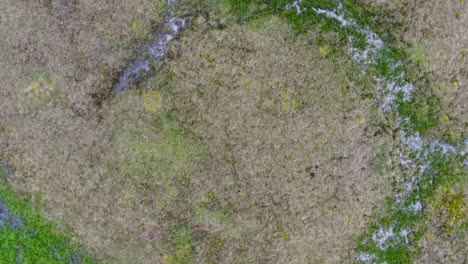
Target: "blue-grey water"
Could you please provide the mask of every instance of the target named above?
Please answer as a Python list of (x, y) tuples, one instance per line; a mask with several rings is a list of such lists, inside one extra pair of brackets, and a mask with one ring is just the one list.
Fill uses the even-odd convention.
[(176, 16), (175, 9), (177, 2), (176, 0), (167, 0), (167, 4), (169, 5), (169, 9), (166, 15), (163, 32), (156, 33), (153, 41), (145, 50), (144, 54), (141, 54), (142, 58), (136, 60), (129, 64), (119, 76), (119, 81), (115, 84), (113, 88), (115, 92), (120, 92), (130, 85), (135, 83), (142, 74), (149, 71), (151, 63), (155, 62), (156, 60), (165, 55), (166, 51), (167, 45), (179, 32), (181, 28), (185, 27), (186, 23), (185, 19)]

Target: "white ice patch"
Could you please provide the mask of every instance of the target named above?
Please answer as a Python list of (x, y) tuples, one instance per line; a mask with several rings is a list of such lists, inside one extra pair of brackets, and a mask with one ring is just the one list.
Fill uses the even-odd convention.
[[(322, 9), (318, 8), (312, 8), (313, 10), (319, 14), (324, 14), (326, 17), (335, 19), (339, 21), (342, 27), (351, 26), (356, 26), (357, 24), (354, 20), (350, 19), (346, 19), (345, 16), (343, 6), (341, 2), (339, 2), (338, 7), (332, 11)], [(342, 14), (337, 14), (340, 12)]]
[(382, 105), (382, 109), (386, 112), (391, 111), (397, 98), (398, 98), (401, 93), (402, 97), (402, 101), (405, 102), (411, 101), (413, 97), (412, 94), (416, 87), (411, 83), (404, 82), (401, 86), (398, 81), (393, 80), (391, 81), (385, 79), (384, 78), (385, 82), (380, 89), (385, 95), (384, 102)]
[(405, 167), (409, 167), (413, 162), (409, 157), (410, 156), (406, 154), (406, 155), (401, 152), (401, 149), (398, 149), (399, 153), (400, 164)]
[(430, 162), (425, 163), (427, 164), (420, 165), (419, 169), (420, 169), (419, 173), (421, 173), (421, 174), (426, 172), (430, 167), (431, 163), (430, 165)]
[(394, 232), (393, 231), (393, 226), (392, 227), (391, 225), (389, 229), (385, 229), (382, 227), (372, 235), (373, 239), (373, 240), (377, 245), (377, 246), (383, 250), (388, 246), (386, 245), (385, 245), (387, 241), (395, 236)]
[(366, 35), (366, 43), (372, 48), (376, 50), (380, 50), (383, 49), (384, 45), (384, 41), (375, 33), (368, 30), (362, 30), (360, 31)]
[(468, 139), (466, 140), (464, 140), (464, 150), (463, 150), (459, 153), (463, 156), (467, 155), (468, 153)]
[[(464, 151), (463, 149), (460, 153), (460, 155), (464, 157), (465, 156), (468, 154), (468, 139), (464, 140)], [(463, 162), (463, 165), (468, 166), (468, 158), (465, 158)]]
[(430, 147), (431, 152), (434, 152), (440, 150), (443, 155), (445, 155), (449, 153), (455, 153), (457, 152), (456, 148), (448, 144), (439, 142), (440, 141), (435, 141), (431, 143), (431, 149)]
[(302, 3), (303, 0), (300, 0), (296, 1), (292, 2), (294, 3), (288, 4), (287, 4), (285, 8), (289, 10), (290, 9), (295, 8), (298, 15), (303, 13), (303, 12), (307, 10), (306, 8), (303, 8), (298, 4)]
[[(358, 28), (358, 32), (362, 33), (365, 36), (366, 46), (364, 50), (350, 46), (350, 52), (352, 57), (355, 62), (359, 64), (363, 67), (363, 74), (365, 74), (365, 70), (368, 65), (376, 65), (376, 55), (384, 48), (384, 43), (382, 39), (376, 34), (368, 30)], [(351, 35), (348, 39), (351, 43), (355, 44), (355, 40)]]
[(355, 25), (355, 21), (353, 20), (349, 20), (345, 19), (344, 14), (339, 15), (333, 11), (326, 10), (318, 8), (313, 8), (313, 10), (317, 12), (319, 14), (323, 14), (329, 18), (333, 18), (339, 21), (342, 27), (343, 26)]
[(409, 147), (410, 150), (415, 152), (420, 151), (422, 151), (424, 145), (424, 141), (421, 138), (418, 131), (409, 136), (407, 136), (407, 133), (403, 130), (402, 129), (400, 134), (402, 143), (402, 144), (408, 147)]
[(409, 243), (408, 236), (410, 232), (408, 229), (404, 229), (399, 233), (402, 238), (404, 239), (406, 245), (407, 244)]
[(172, 34), (177, 34), (180, 30), (181, 28), (185, 27), (186, 23), (186, 22), (183, 18), (177, 17), (172, 17), (167, 20), (169, 26)]
[[(380, 107), (386, 112), (390, 112), (394, 107), (394, 103), (400, 94), (402, 95), (402, 101), (406, 102), (410, 101), (413, 97), (412, 98), (413, 91), (417, 89), (413, 84), (399, 80), (398, 81), (399, 77), (394, 80), (390, 80), (384, 77), (373, 77), (377, 84), (377, 89), (380, 93), (384, 95), (384, 99)], [(404, 77), (405, 73), (403, 72), (399, 75)]]
[(358, 259), (360, 262), (367, 263), (374, 263), (372, 262), (375, 258), (375, 256), (374, 255), (362, 252), (359, 252)]
[(423, 207), (421, 202), (419, 201), (415, 202), (415, 203), (410, 205), (408, 209), (409, 211), (414, 212), (421, 212)]
[(186, 25), (186, 21), (182, 18), (175, 15), (175, 6), (177, 2), (176, 0), (167, 0), (167, 4), (169, 5), (169, 10), (165, 19), (166, 24), (165, 33), (157, 33), (152, 43), (147, 48), (147, 53), (145, 58), (139, 59), (131, 63), (121, 74), (119, 78), (119, 82), (114, 86), (114, 91), (119, 92), (125, 89), (129, 85), (135, 82), (140, 77), (143, 72), (148, 72), (150, 69), (150, 63), (155, 60), (165, 55), (166, 51), (167, 45), (178, 33)]
[(406, 182), (405, 185), (406, 190), (408, 191), (412, 191), (413, 189), (413, 184), (410, 182)]

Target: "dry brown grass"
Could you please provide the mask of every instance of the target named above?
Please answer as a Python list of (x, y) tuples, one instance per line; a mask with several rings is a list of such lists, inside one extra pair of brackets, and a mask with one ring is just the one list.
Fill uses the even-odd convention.
[(119, 5), (108, 1), (88, 1), (82, 0), (68, 1), (64, 0), (54, 1), (47, 0), (30, 2), (24, 1), (2, 0), (0, 37), (2, 72), (2, 97), (11, 99), (11, 93), (16, 94), (26, 87), (39, 76), (48, 75), (55, 81), (60, 90), (60, 96), (66, 105), (78, 114), (89, 115), (89, 110), (95, 110), (93, 94), (104, 94), (108, 90), (119, 71), (135, 54), (135, 47), (146, 43), (152, 38), (151, 34), (162, 21), (165, 8), (165, 1), (157, 0), (119, 1)]
[(202, 218), (199, 223), (201, 230), (220, 237), (227, 243), (212, 256), (206, 253), (214, 250), (203, 244), (196, 262), (214, 261), (226, 263), (241, 262), (247, 259), (261, 263), (303, 263), (336, 262), (353, 247), (353, 238), (365, 226), (366, 218), (386, 193), (385, 179), (374, 173), (370, 165), (374, 150), (383, 144), (389, 144), (388, 137), (372, 137), (377, 128), (369, 122), (378, 111), (371, 100), (364, 100), (359, 96), (367, 89), (357, 85), (347, 77), (346, 71), (352, 71), (343, 57), (332, 63), (320, 56), (319, 47), (312, 44), (317, 33), (297, 38), (285, 23), (275, 18), (247, 27), (234, 26), (226, 30), (187, 34), (174, 44), (172, 52), (176, 58), (167, 62), (168, 92), (182, 123), (190, 124), (193, 132), (209, 150), (210, 156), (206, 169), (192, 177), (196, 200), (202, 201), (205, 195), (216, 197), (217, 201), (230, 210), (233, 218), (224, 228), (221, 222)]
[[(149, 81), (140, 91), (124, 91), (100, 108), (94, 108), (90, 95), (111, 83), (108, 77), (131, 57), (130, 46), (149, 37), (132, 31), (132, 22), (140, 20), (157, 24), (162, 16), (151, 14), (153, 6), (142, 0), (111, 5), (104, 1), (60, 2), (44, 1), (33, 4), (9, 1), (4, 11), (9, 27), (1, 27), (1, 89), (0, 154), (18, 171), (11, 183), (16, 190), (30, 193), (46, 215), (74, 233), (87, 249), (99, 255), (108, 255), (117, 263), (154, 263), (187, 258), (196, 263), (300, 263), (337, 262), (354, 247), (353, 240), (365, 227), (373, 210), (387, 194), (389, 174), (380, 175), (371, 168), (377, 151), (393, 143), (389, 135), (376, 132), (383, 119), (373, 101), (363, 96), (373, 89), (351, 78), (353, 70), (344, 57), (322, 57), (315, 42), (317, 31), (298, 38), (284, 21), (274, 18), (243, 26), (233, 25), (222, 31), (212, 29), (202, 21), (172, 45), (169, 56), (161, 65), (162, 73)], [(193, 239), (187, 250), (176, 241), (178, 237)], [(88, 117), (97, 109), (102, 113), (100, 123)], [(152, 88), (160, 90), (161, 98), (149, 92)], [(21, 90), (31, 86), (31, 92)]]
[(122, 230), (117, 227), (111, 228), (106, 221), (106, 215), (115, 197), (106, 195), (105, 187), (96, 192), (97, 182), (103, 178), (103, 166), (94, 166), (93, 155), (99, 155), (100, 147), (108, 143), (108, 129), (96, 127), (94, 116), (101, 111), (96, 105), (94, 94), (106, 94), (119, 70), (135, 55), (135, 47), (147, 43), (152, 37), (152, 33), (162, 21), (165, 10), (164, 0), (121, 1), (117, 4), (112, 1), (16, 1), (2, 0), (0, 6), (0, 77), (1, 81), (0, 96), (0, 137), (1, 155), (18, 170), (12, 185), (18, 190), (30, 193), (34, 201), (44, 206), (43, 210), (45, 214), (75, 232), (78, 239), (94, 252), (115, 255), (117, 259), (124, 255), (138, 254), (138, 247), (121, 251), (111, 249), (116, 248), (112, 230)]

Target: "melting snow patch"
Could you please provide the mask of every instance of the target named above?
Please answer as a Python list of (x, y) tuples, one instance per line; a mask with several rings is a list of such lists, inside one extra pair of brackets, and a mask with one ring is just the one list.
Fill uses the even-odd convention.
[[(361, 48), (350, 47), (350, 52), (354, 61), (362, 66), (363, 66), (363, 73), (364, 75), (366, 66), (371, 65), (377, 64), (375, 58), (379, 51), (384, 47), (384, 43), (382, 39), (376, 34), (368, 30), (358, 29), (359, 32), (365, 35), (366, 43), (367, 44), (364, 50), (359, 49)], [(355, 39), (351, 36), (347, 39), (351, 42), (349, 43), (354, 43)]]
[(289, 10), (289, 9), (296, 8), (297, 15), (298, 14), (302, 14), (305, 10), (306, 12), (306, 8), (303, 8), (298, 4), (302, 3), (303, 0), (299, 0), (297, 1), (292, 2), (294, 3), (288, 4), (287, 4), (285, 8)]
[(449, 153), (455, 153), (457, 152), (455, 147), (445, 143), (442, 143), (438, 141), (435, 141), (431, 143), (431, 152), (436, 152), (434, 151), (440, 150), (443, 155), (445, 155)]
[[(337, 8), (332, 11), (322, 9), (318, 8), (312, 8), (313, 10), (319, 14), (323, 14), (329, 18), (333, 18), (339, 21), (343, 27), (348, 26), (356, 26), (357, 24), (354, 20), (350, 19), (346, 19), (344, 16), (343, 7), (341, 2), (340, 2)], [(338, 12), (342, 12), (343, 13), (339, 15)]]
[(387, 230), (382, 227), (372, 235), (374, 242), (377, 243), (378, 247), (382, 249), (383, 250), (388, 246), (386, 245), (385, 245), (388, 240), (395, 236), (394, 232), (393, 231), (393, 226), (389, 226), (391, 227)]
[(137, 60), (130, 64), (121, 74), (119, 78), (119, 82), (114, 86), (114, 91), (119, 92), (125, 89), (130, 84), (134, 83), (140, 76), (144, 72), (148, 72), (150, 68), (150, 62), (155, 60), (165, 55), (167, 44), (177, 35), (181, 28), (185, 27), (186, 21), (182, 18), (175, 15), (174, 9), (177, 1), (175, 0), (166, 0), (170, 7), (165, 19), (166, 23), (166, 33), (157, 33), (153, 42), (147, 47), (147, 58)]
[(402, 153), (400, 149), (397, 151), (399, 151), (399, 155), (400, 163), (402, 166), (408, 167), (409, 165), (413, 163), (413, 162), (409, 157), (409, 156)]
[(405, 185), (407, 191), (412, 191), (413, 189), (413, 184), (410, 182), (406, 182)]
[(409, 231), (408, 229), (404, 229), (399, 233), (402, 238), (403, 236), (403, 238), (405, 242), (405, 244), (408, 244), (409, 242), (408, 237)]
[(415, 203), (410, 205), (408, 209), (410, 210), (408, 211), (415, 212), (421, 212), (423, 207), (422, 208), (422, 203), (419, 201), (415, 202)]
[(375, 257), (374, 255), (362, 252), (359, 252), (358, 259), (360, 261), (364, 263), (372, 263), (372, 262)]
[(465, 147), (464, 145), (464, 150), (459, 153), (463, 156), (465, 156), (467, 153), (468, 155), (468, 140), (465, 140), (464, 143)]
[[(417, 88), (411, 83), (404, 82), (400, 86), (401, 80), (389, 80), (385, 78), (379, 77), (374, 77), (377, 83), (377, 90), (384, 94), (384, 101), (381, 105), (381, 108), (386, 112), (391, 111), (394, 104), (396, 100), (400, 94), (403, 96), (402, 99), (403, 102), (408, 102), (413, 98), (412, 95), (413, 91)], [(405, 76), (402, 72), (400, 76)]]
[[(464, 142), (464, 151), (463, 149), (460, 153), (460, 155), (464, 157), (465, 156), (468, 154), (468, 139), (465, 139)], [(468, 160), (466, 157), (463, 162), (463, 165), (468, 166)]]
[(403, 130), (401, 130), (401, 137), (403, 145), (404, 145), (408, 146), (411, 151), (422, 151), (424, 143), (419, 134), (419, 132), (417, 132), (412, 135), (408, 136), (406, 135), (407, 133)]
[(368, 30), (362, 30), (360, 31), (366, 35), (366, 42), (370, 47), (376, 51), (383, 49), (384, 45), (384, 43), (382, 39), (375, 33)]

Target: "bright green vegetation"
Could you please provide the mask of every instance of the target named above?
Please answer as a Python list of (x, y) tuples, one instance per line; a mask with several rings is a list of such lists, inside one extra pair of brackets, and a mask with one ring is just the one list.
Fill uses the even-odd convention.
[[(72, 243), (64, 236), (58, 234), (51, 223), (43, 219), (36, 210), (32, 208), (25, 199), (21, 198), (7, 187), (2, 179), (0, 181), (0, 263), (36, 263), (40, 264), (55, 263), (68, 263), (72, 264), (85, 263), (97, 263), (94, 259), (82, 254), (78, 247)], [(0, 179), (6, 172), (4, 168), (0, 167)]]
[[(327, 19), (322, 15), (318, 14), (312, 10), (312, 7), (332, 10), (338, 6), (337, 1), (331, 0), (304, 1), (301, 5), (308, 9), (298, 16), (295, 7), (288, 10), (284, 8), (291, 1), (283, 0), (274, 0), (270, 1), (264, 0), (224, 0), (230, 7), (232, 12), (238, 17), (238, 20), (246, 21), (260, 19), (267, 16), (276, 15), (286, 19), (298, 33), (303, 33), (320, 28), (321, 33), (333, 32), (337, 32), (340, 36), (339, 40), (327, 44), (343, 46), (348, 42), (347, 36), (351, 35), (355, 37), (355, 43), (356, 47), (362, 47), (365, 43), (364, 36), (351, 28), (341, 28), (336, 20), (332, 19)], [(375, 17), (375, 13), (363, 5), (359, 5), (355, 1), (348, 0), (342, 1), (344, 9), (355, 18), (357, 22), (363, 25), (371, 25), (370, 21)], [(325, 40), (320, 38), (317, 40), (322, 42)]]
[(407, 102), (403, 102), (399, 104), (398, 110), (401, 116), (410, 119), (410, 127), (413, 131), (418, 132), (422, 135), (425, 135), (427, 131), (438, 127), (441, 116), (439, 99), (435, 96), (415, 96), (411, 101)]

